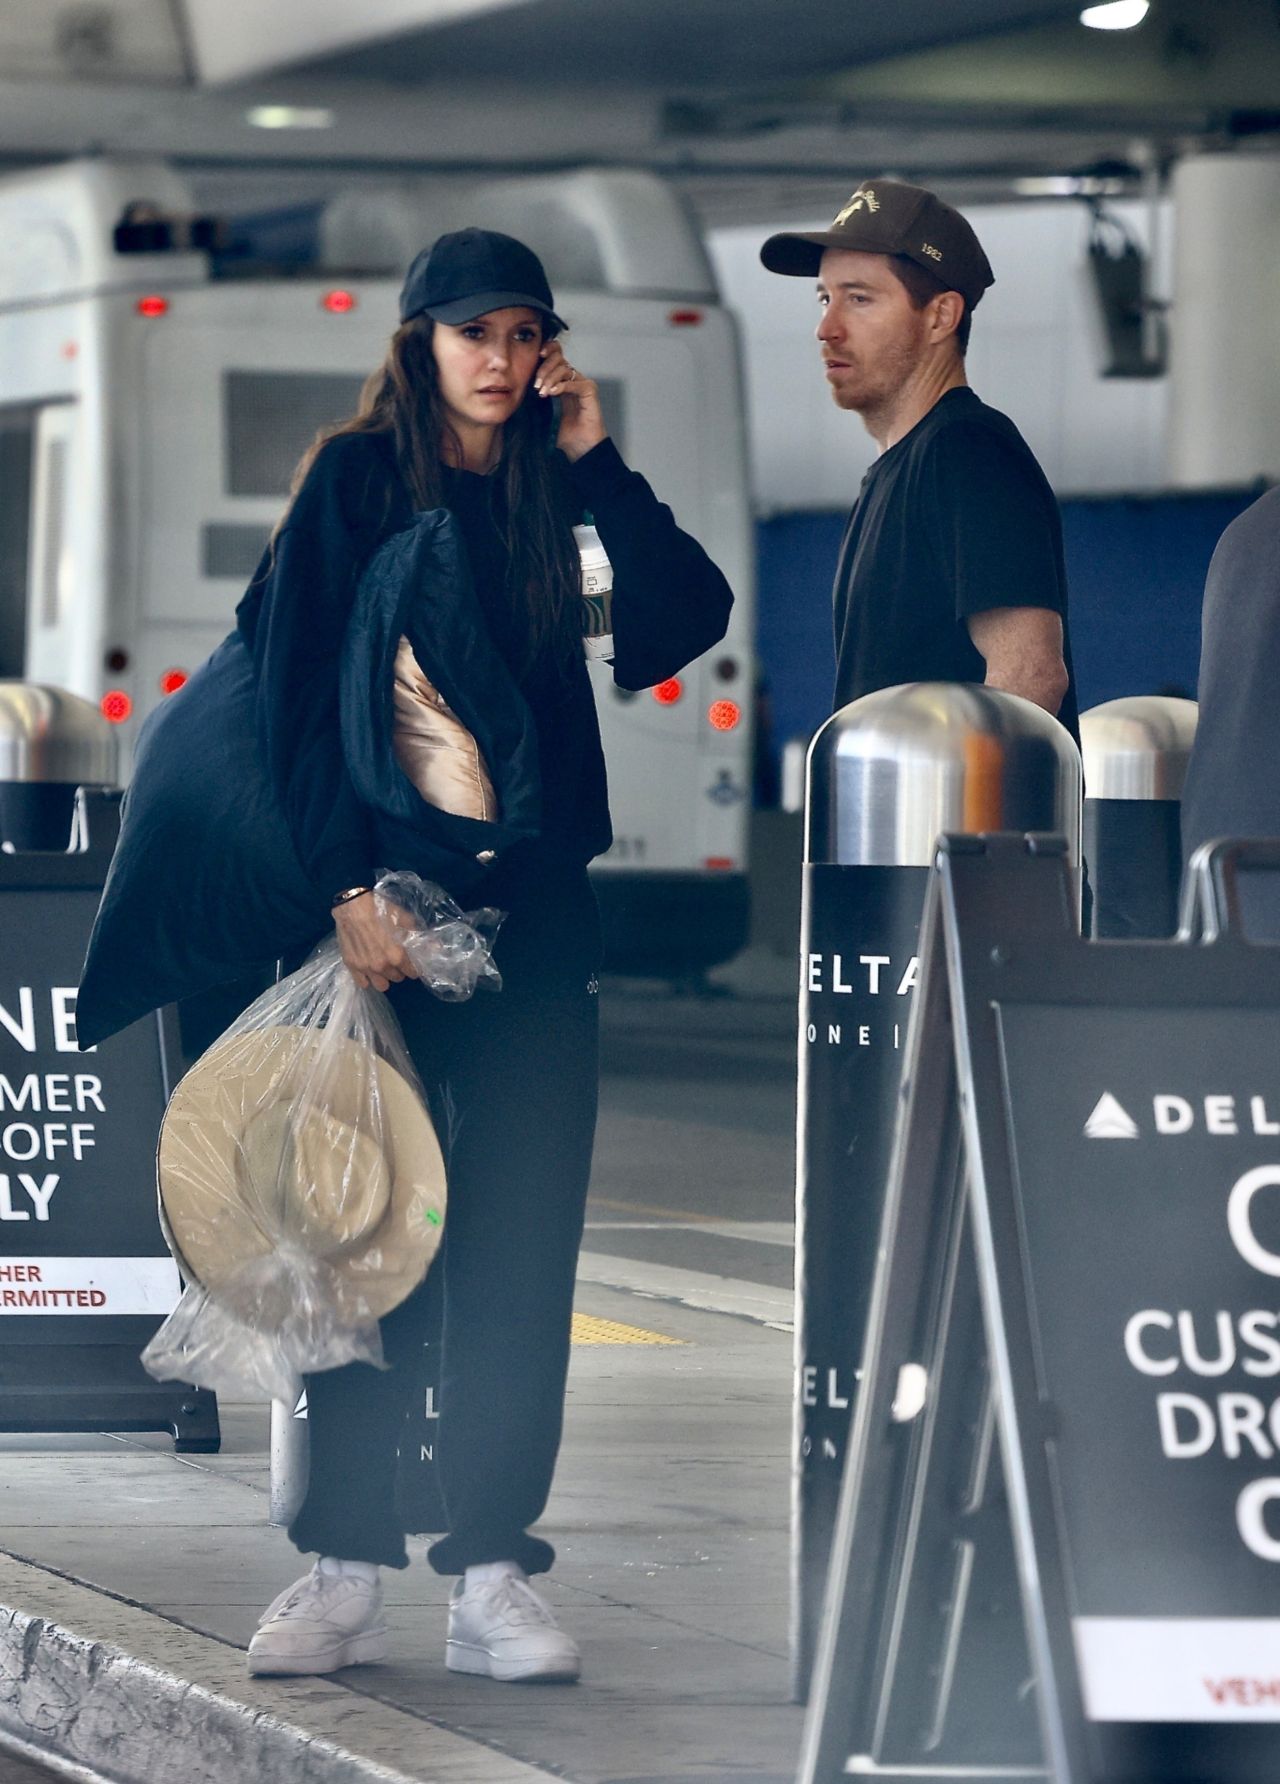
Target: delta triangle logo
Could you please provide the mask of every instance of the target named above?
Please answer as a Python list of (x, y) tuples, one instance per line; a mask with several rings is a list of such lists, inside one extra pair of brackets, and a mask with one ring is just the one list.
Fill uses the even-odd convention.
[(1084, 1132), (1086, 1137), (1098, 1139), (1133, 1139), (1139, 1137), (1139, 1130), (1136, 1123), (1112, 1094), (1104, 1092), (1085, 1123)]

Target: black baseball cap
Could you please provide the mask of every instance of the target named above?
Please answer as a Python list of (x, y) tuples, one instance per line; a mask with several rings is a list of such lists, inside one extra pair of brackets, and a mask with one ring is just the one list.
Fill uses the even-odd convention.
[(460, 325), (496, 309), (528, 305), (544, 314), (550, 333), (558, 333), (567, 326), (554, 310), (551, 290), (538, 255), (518, 240), (496, 231), (470, 228), (441, 235), (431, 246), (418, 253), (408, 270), (400, 297), (400, 316), (402, 323), (422, 314), (449, 325)]
[(937, 278), (945, 288), (959, 291), (971, 310), (994, 280), (992, 269), (971, 225), (962, 214), (924, 188), (888, 179), (863, 182), (836, 216), (829, 230), (811, 233), (779, 233), (767, 239), (759, 254), (767, 270), (790, 276), (817, 277), (824, 250), (838, 249), (906, 256)]

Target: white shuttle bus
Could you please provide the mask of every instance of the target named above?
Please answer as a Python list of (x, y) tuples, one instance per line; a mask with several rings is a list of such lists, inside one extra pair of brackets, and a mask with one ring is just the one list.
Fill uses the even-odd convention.
[(410, 255), (441, 229), (472, 221), (518, 234), (543, 254), (579, 367), (601, 382), (609, 423), (630, 463), (642, 470), (725, 572), (737, 597), (728, 637), (676, 680), (635, 696), (615, 689), (607, 665), (594, 665), (617, 841), (596, 872), (616, 969), (688, 973), (729, 958), (746, 939), (753, 685), (753, 554), (737, 339), (697, 232), (672, 193), (651, 175), (604, 172), (490, 184), (449, 200), (346, 195), (322, 218), (314, 266), (220, 277), (216, 255), (183, 244), (202, 240), (183, 181), (160, 164), (83, 160), (0, 180), (0, 676), (54, 684), (96, 701), (119, 729), (125, 763), (140, 722), (220, 641), (282, 505), (296, 460), (319, 428), (350, 414), (396, 323), (400, 274)]

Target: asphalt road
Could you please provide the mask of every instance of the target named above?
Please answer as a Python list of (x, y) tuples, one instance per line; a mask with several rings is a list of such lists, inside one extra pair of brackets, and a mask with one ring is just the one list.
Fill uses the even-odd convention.
[(706, 997), (672, 994), (663, 988), (631, 981), (606, 981), (602, 993), (602, 1100), (586, 1244), (594, 1251), (782, 1288), (792, 1281), (793, 1255), (796, 1000), (779, 989), (788, 977), (775, 968), (754, 982), (749, 968), (734, 973), (735, 993)]

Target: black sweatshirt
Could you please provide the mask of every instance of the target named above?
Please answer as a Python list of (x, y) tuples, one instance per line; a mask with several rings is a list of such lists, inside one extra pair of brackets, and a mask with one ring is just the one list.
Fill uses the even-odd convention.
[[(508, 556), (502, 531), (502, 487), (494, 478), (446, 467), (444, 482), (445, 503), (453, 515), (462, 537), (476, 593), (491, 635), (531, 710), (537, 735), (541, 786), (542, 838), (585, 860), (598, 851), (591, 835), (579, 834), (585, 820), (599, 831), (601, 803), (593, 783), (594, 757), (582, 744), (589, 738), (595, 713), (586, 713), (583, 700), (591, 697), (576, 674), (569, 677), (553, 656), (527, 663), (526, 638), (519, 613), (513, 612), (508, 592)], [(581, 515), (569, 508), (565, 524), (576, 524)]]
[[(397, 865), (374, 860), (369, 822), (344, 766), (338, 714), (338, 673), (343, 641), (361, 571), (380, 543), (412, 522), (413, 506), (396, 468), (389, 435), (341, 435), (323, 447), (237, 611), (237, 622), (256, 663), (258, 735), (300, 859), (323, 896), (372, 881), (376, 868)], [(678, 672), (723, 636), (733, 598), (723, 575), (607, 439), (572, 464), (558, 456), (570, 515), (590, 511), (614, 568), (614, 677), (622, 688), (643, 689)], [(559, 854), (586, 863), (611, 843), (604, 764), (591, 685), (583, 658), (566, 673), (536, 664), (520, 684), (537, 726), (543, 783), (543, 835)], [(478, 597), (502, 654), (518, 660), (516, 641), (502, 636), (500, 588), (506, 563), (480, 478), (449, 471), (447, 498), (467, 548)]]

